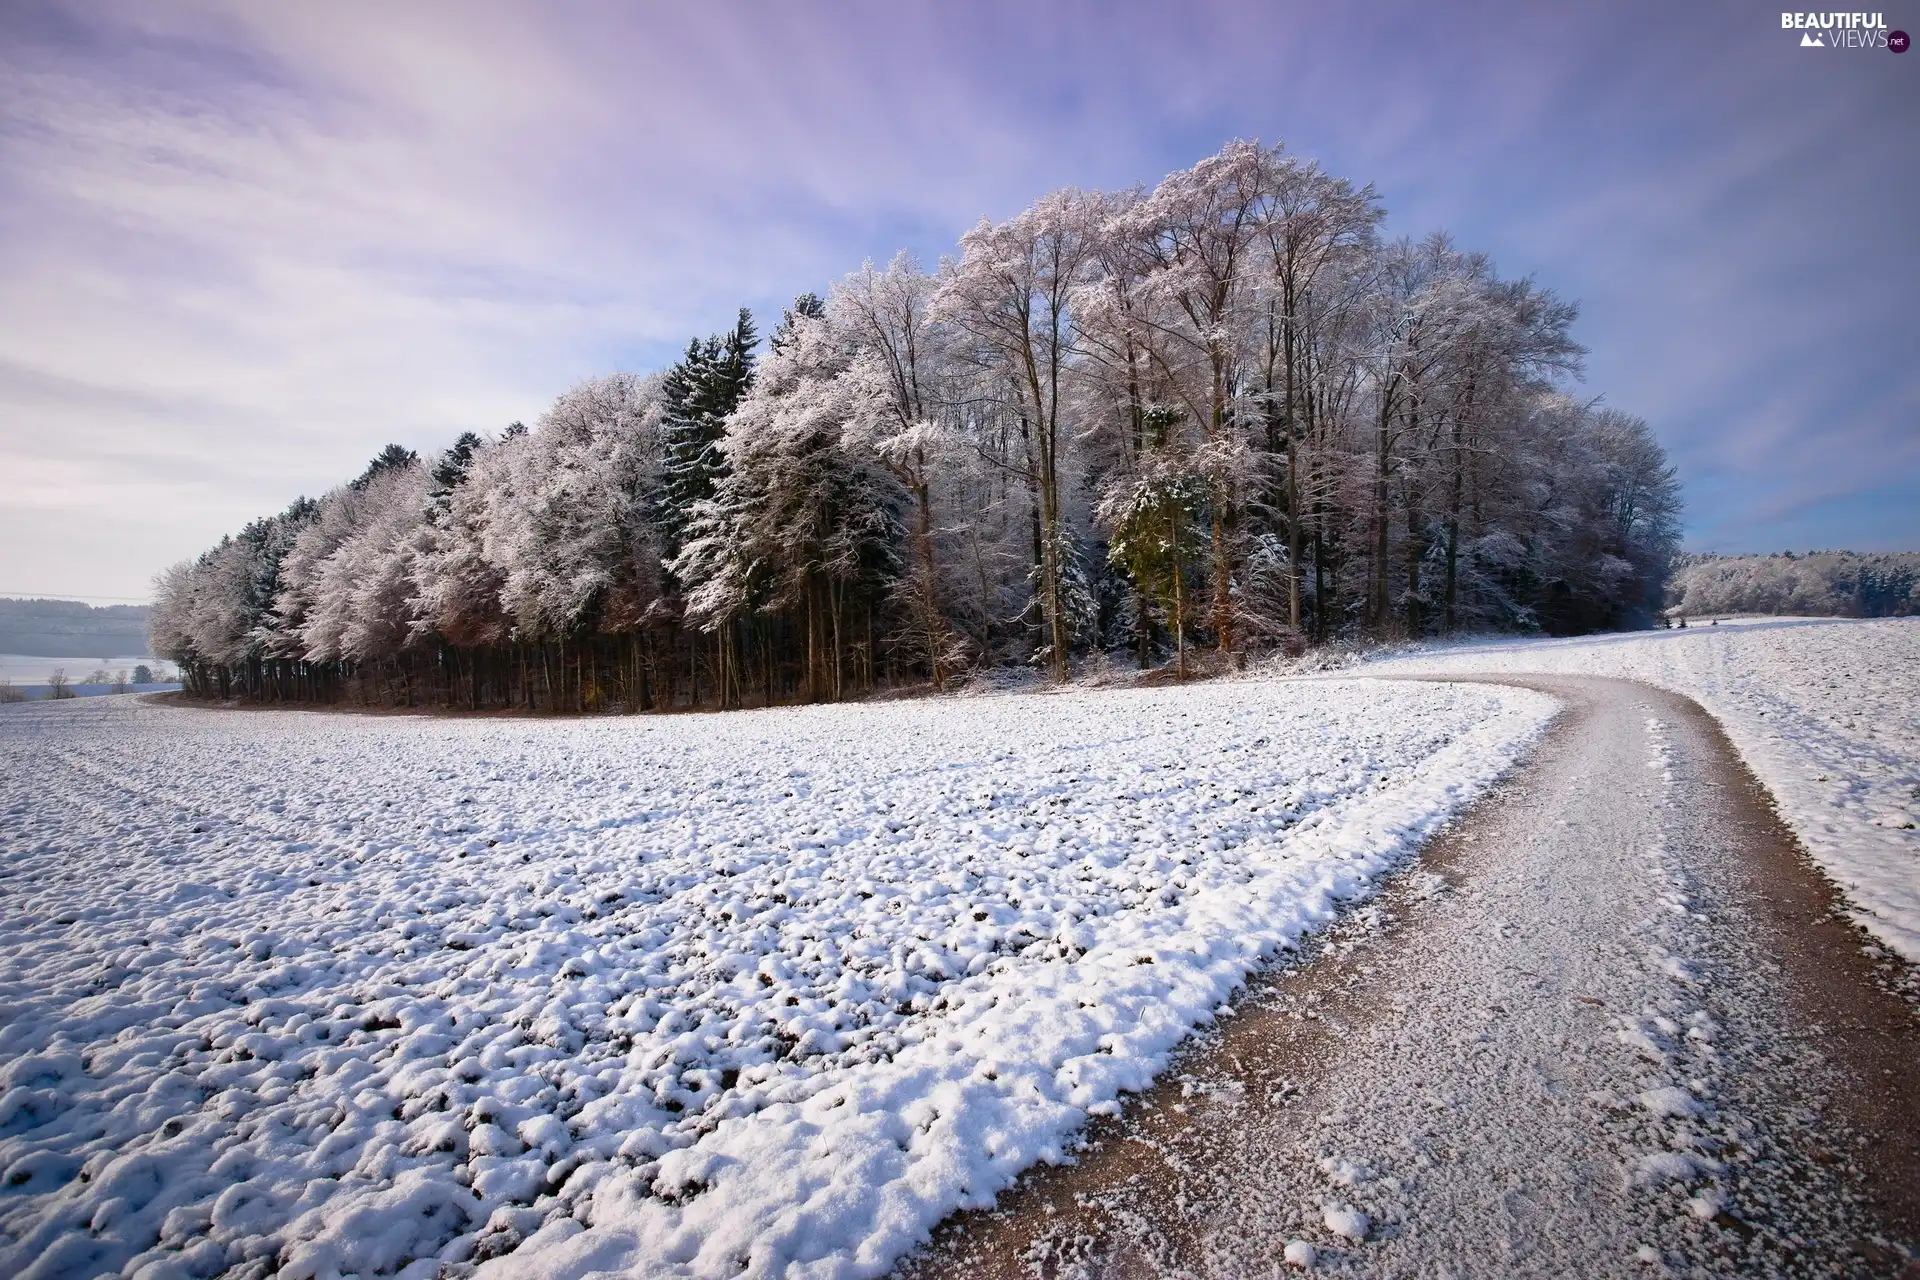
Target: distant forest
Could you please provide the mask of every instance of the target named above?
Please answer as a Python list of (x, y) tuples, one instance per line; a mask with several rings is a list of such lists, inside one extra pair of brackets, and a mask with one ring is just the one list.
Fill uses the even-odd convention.
[(150, 607), (142, 605), (91, 606), (83, 603), (42, 599), (0, 598), (0, 652), (41, 656), (95, 658), (138, 656), (149, 652), (147, 630)]
[(1151, 667), (1231, 666), (1261, 648), (1490, 629), (1561, 633), (1644, 624), (1660, 609), (1681, 500), (1672, 468), (1645, 422), (1572, 390), (1585, 354), (1570, 334), (1578, 307), (1444, 236), (1384, 240), (1376, 193), (1275, 148), (1241, 141), (1148, 189), (1054, 192), (1005, 222), (981, 221), (931, 273), (905, 255), (795, 300), (764, 347), (748, 313), (659, 374), (599, 376), (566, 391), (533, 427), (467, 435), (438, 457), (392, 446), (348, 484), (259, 521), (157, 579), (153, 642), (202, 694), (274, 700), (574, 710), (645, 710), (839, 699), (883, 687), (947, 684), (985, 666), (1033, 665), (1057, 680), (1090, 654)]
[(1920, 615), (1920, 552), (1862, 554), (1844, 550), (1745, 556), (1685, 555), (1678, 557), (1669, 589), (1670, 611), (1689, 616), (1742, 613), (1866, 618)]

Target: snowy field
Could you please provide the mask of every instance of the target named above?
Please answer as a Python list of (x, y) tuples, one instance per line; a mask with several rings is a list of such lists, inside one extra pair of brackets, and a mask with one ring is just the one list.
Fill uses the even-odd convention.
[(0, 1274), (25, 1280), (102, 1275), (440, 1276), (672, 1275), (876, 1276), (956, 1206), (984, 1204), (1025, 1165), (1060, 1157), (1083, 1119), (1148, 1081), (1192, 1028), (1219, 1015), (1247, 970), (1325, 922), (1508, 765), (1551, 717), (1550, 700), (1521, 690), (1320, 680), (623, 720), (464, 720), (185, 710), (124, 698), (0, 708)]
[[(66, 691), (74, 697), (90, 697), (113, 696), (123, 693), (145, 693), (179, 691), (183, 686), (178, 683), (161, 683), (130, 685), (123, 692), (110, 684), (68, 684)], [(14, 692), (23, 695), (26, 700), (47, 699), (50, 693), (50, 686), (45, 684), (16, 684), (12, 686)]]
[(1920, 962), (1920, 723), (1920, 619), (1852, 620), (1743, 619), (1710, 626), (1554, 641), (1495, 641), (1440, 648), (1363, 668), (1384, 673), (1554, 672), (1627, 677), (1692, 696), (1719, 720), (1743, 758), (1777, 799), (1783, 816), (1821, 867), (1843, 889), (1861, 924), (1908, 961)]
[(0, 653), (0, 679), (10, 680), (16, 684), (44, 684), (53, 671), (62, 669), (69, 680), (78, 681), (90, 673), (103, 669), (111, 673), (121, 670), (131, 672), (136, 665), (146, 665), (156, 670), (173, 671), (174, 664), (149, 656), (104, 658), (97, 657), (54, 657)]
[[(137, 665), (147, 665), (155, 671), (174, 675), (173, 664), (147, 656), (101, 659), (44, 657), (30, 655), (0, 654), (0, 680), (9, 682), (15, 692), (34, 699), (46, 697), (49, 690), (47, 681), (53, 671), (62, 671), (70, 682), (80, 682), (86, 676), (103, 669), (110, 673), (125, 671), (130, 674)], [(70, 683), (68, 687), (75, 697), (105, 696), (117, 692), (110, 684)], [(154, 683), (131, 686), (132, 693), (175, 690), (181, 687), (178, 683)]]

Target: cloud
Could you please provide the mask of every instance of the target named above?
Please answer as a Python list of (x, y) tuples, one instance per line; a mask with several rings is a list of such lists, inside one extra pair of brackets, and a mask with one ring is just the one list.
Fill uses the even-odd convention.
[[(0, 41), (0, 463), (35, 486), (1, 499), (0, 557), (44, 567), (43, 591), (85, 575), (110, 594), (139, 594), (153, 572), (245, 519), (350, 475), (389, 438), (420, 448), (531, 416), (575, 378), (613, 367), (655, 367), (745, 303), (762, 312), (903, 245), (932, 261), (978, 216), (1006, 216), (1051, 187), (1147, 183), (1238, 135), (1279, 139), (1384, 193), (1396, 231), (1450, 227), (1464, 244), (1583, 302), (1591, 390), (1653, 421), (1693, 489), (1693, 527), (1725, 542), (1764, 547), (1783, 518), (1892, 477), (1920, 478), (1913, 452), (1916, 177), (1900, 156), (1917, 84), (1895, 57), (1801, 51), (1745, 6), (902, 5), (801, 6), (744, 1), (697, 6), (327, 5), (10, 6)], [(102, 568), (78, 532), (111, 513), (139, 550)], [(1875, 536), (1920, 544), (1920, 515), (1883, 503)]]

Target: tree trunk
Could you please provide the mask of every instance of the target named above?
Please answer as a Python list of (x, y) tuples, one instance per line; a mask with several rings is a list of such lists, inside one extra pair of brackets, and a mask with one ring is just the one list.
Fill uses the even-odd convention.
[(1449, 635), (1455, 630), (1457, 614), (1459, 533), (1464, 487), (1462, 448), (1462, 429), (1460, 418), (1456, 415), (1452, 425), (1453, 463), (1450, 479), (1446, 533), (1446, 558), (1444, 592), (1444, 630)]
[(1389, 431), (1394, 402), (1392, 394), (1383, 394), (1377, 426), (1372, 522), (1374, 542), (1370, 581), (1369, 624), (1376, 633), (1384, 632), (1387, 623), (1388, 607), (1389, 539), (1388, 511), (1390, 452), (1391, 435)]

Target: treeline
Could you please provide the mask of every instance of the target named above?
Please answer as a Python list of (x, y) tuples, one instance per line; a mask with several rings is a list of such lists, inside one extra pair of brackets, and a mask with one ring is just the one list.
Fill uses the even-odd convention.
[(1865, 554), (1846, 551), (1817, 551), (1797, 555), (1791, 552), (1760, 556), (1685, 555), (1678, 558), (1669, 591), (1670, 612), (1680, 616), (1759, 614), (1869, 618), (1920, 615), (1920, 552)]
[(149, 607), (142, 605), (92, 606), (81, 602), (33, 598), (0, 598), (0, 652), (37, 655), (106, 657), (147, 653)]
[(1230, 664), (1252, 649), (1356, 635), (1406, 637), (1483, 627), (1561, 632), (1643, 623), (1657, 609), (1676, 537), (1679, 497), (1672, 470), (1644, 422), (1569, 394), (1583, 351), (1569, 335), (1577, 307), (1439, 236), (1384, 241), (1376, 195), (1275, 148), (1239, 141), (1149, 190), (1053, 193), (1004, 223), (981, 222), (933, 273), (904, 255), (793, 304), (763, 351), (748, 313), (659, 376), (612, 374), (566, 391), (534, 427), (461, 440), (432, 459), (392, 446), (350, 484), (257, 522), (158, 580), (152, 639), (199, 693), (269, 699), (565, 709), (644, 709), (836, 699), (882, 686), (946, 683), (983, 665), (1034, 664), (1063, 679), (1073, 658), (1107, 652), (1146, 665)]

